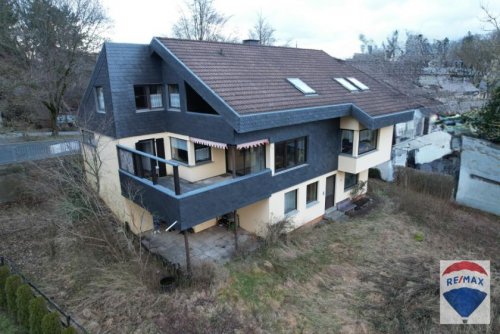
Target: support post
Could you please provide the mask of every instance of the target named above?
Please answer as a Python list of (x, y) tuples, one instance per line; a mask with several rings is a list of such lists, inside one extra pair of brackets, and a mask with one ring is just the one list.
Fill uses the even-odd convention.
[(151, 159), (151, 165), (152, 177), (152, 181), (153, 185), (154, 185), (158, 184), (159, 170), (159, 168), (156, 164), (155, 160)]
[(234, 221), (233, 226), (234, 230), (235, 248), (236, 252), (237, 251), (239, 250), (238, 239), (238, 228), (239, 224), (237, 212), (235, 209), (233, 212), (233, 217)]
[(187, 233), (188, 233), (187, 231), (183, 231), (185, 247), (186, 257), (186, 268), (188, 276), (191, 277), (192, 272), (191, 269), (190, 253), (189, 248), (189, 243)]
[(230, 156), (232, 167), (232, 178), (236, 178), (236, 146), (232, 145), (230, 147)]
[(181, 194), (180, 183), (179, 173), (178, 166), (173, 166), (174, 182), (174, 186), (176, 196)]

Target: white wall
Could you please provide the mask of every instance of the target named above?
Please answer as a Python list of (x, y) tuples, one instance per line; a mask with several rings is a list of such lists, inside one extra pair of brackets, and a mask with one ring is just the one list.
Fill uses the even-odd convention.
[(462, 136), (462, 147), (460, 173), (456, 199), (459, 203), (496, 214), (500, 216), (500, 146), (486, 141)]

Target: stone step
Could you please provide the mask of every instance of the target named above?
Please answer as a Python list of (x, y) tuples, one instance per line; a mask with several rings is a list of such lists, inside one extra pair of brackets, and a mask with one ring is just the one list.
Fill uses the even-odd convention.
[(332, 210), (325, 213), (324, 218), (332, 222), (343, 222), (348, 220), (348, 216), (343, 212), (336, 210)]

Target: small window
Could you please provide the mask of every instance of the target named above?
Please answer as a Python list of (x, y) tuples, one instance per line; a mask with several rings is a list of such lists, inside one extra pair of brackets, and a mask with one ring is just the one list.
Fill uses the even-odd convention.
[(377, 145), (377, 136), (378, 132), (377, 130), (373, 130), (365, 129), (366, 130), (361, 130), (359, 133), (359, 147), (358, 154), (361, 154), (369, 152), (376, 149)]
[(318, 186), (318, 182), (315, 182), (308, 185), (307, 185), (306, 204), (309, 204), (314, 202), (317, 201), (317, 194)]
[(348, 80), (357, 87), (361, 90), (367, 90), (370, 88), (355, 78), (353, 77), (348, 77), (347, 80)]
[(200, 144), (195, 143), (194, 145), (195, 151), (195, 161), (196, 163), (200, 162), (211, 161), (211, 147)]
[(168, 87), (168, 107), (171, 109), (180, 109), (180, 99), (179, 86), (176, 84), (169, 84)]
[(179, 161), (187, 164), (188, 162), (188, 150), (187, 141), (185, 140), (180, 139), (171, 137), (170, 139), (171, 147), (171, 155), (173, 160)]
[(138, 85), (134, 86), (134, 90), (136, 110), (148, 110), (161, 108), (163, 107), (162, 86), (160, 85)]
[(358, 91), (358, 88), (355, 86), (350, 82), (344, 78), (334, 78), (334, 80), (338, 82), (340, 84), (345, 88), (349, 90), (350, 91)]
[(358, 182), (358, 174), (345, 173), (344, 188), (344, 190), (347, 190), (355, 186)]
[(303, 94), (308, 95), (316, 94), (316, 91), (313, 89), (300, 79), (298, 78), (287, 78), (287, 81), (292, 84), (295, 88), (302, 92)]
[(306, 162), (306, 158), (307, 152), (306, 144), (307, 142), (306, 137), (302, 137), (298, 138), (280, 142), (275, 143), (275, 171), (278, 171), (300, 165)]
[(103, 88), (99, 86), (95, 88), (97, 111), (97, 112), (104, 113), (105, 111), (105, 105)]
[(352, 130), (348, 130), (342, 129), (341, 132), (341, 153), (350, 154), (354, 153), (353, 152), (353, 143), (354, 131)]
[(83, 144), (90, 145), (88, 146), (96, 147), (95, 135), (93, 132), (85, 130), (82, 130), (82, 140)]
[(297, 209), (297, 190), (295, 190), (285, 193), (284, 198), (285, 204), (284, 202), (285, 207), (284, 209), (284, 213), (287, 214)]

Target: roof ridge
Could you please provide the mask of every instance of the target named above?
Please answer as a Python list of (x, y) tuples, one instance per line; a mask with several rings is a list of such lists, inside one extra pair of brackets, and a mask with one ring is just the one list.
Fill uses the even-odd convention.
[(340, 58), (333, 57), (324, 51), (324, 50), (312, 48), (307, 48), (288, 46), (267, 45), (257, 44), (258, 45), (252, 44), (245, 44), (240, 42), (220, 41), (215, 41), (199, 40), (187, 39), (177, 38), (165, 37), (156, 36), (152, 37), (161, 40), (168, 40), (186, 42), (191, 42), (211, 44), (217, 44), (232, 45), (248, 47), (255, 47), (272, 48), (291, 49), (291, 50), (295, 49), (300, 50), (315, 51), (327, 54), (329, 56), (334, 59), (341, 60)]

